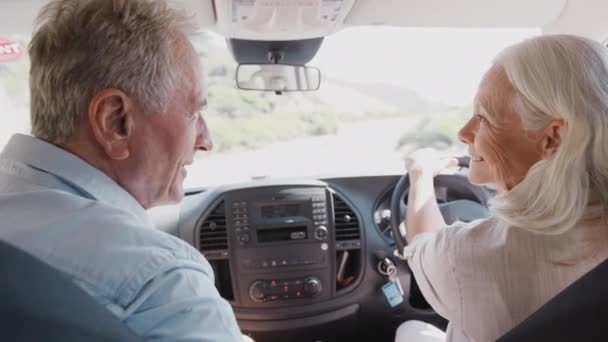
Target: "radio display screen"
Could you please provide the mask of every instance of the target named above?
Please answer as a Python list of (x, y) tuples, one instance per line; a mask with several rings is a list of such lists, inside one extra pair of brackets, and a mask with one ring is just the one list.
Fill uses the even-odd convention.
[(262, 218), (272, 219), (273, 218), (281, 218), (286, 217), (297, 216), (299, 210), (300, 204), (276, 204), (278, 205), (261, 206), (261, 214)]
[(281, 241), (304, 240), (307, 238), (307, 226), (295, 226), (293, 227), (274, 228), (266, 229), (261, 229), (257, 231), (258, 242), (272, 242)]

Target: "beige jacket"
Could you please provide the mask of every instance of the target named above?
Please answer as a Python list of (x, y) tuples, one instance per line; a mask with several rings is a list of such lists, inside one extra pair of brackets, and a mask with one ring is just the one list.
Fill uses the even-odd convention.
[(470, 341), (480, 342), (494, 341), (522, 321), (559, 292), (603, 261), (608, 258), (608, 226), (599, 206), (588, 207), (584, 218), (576, 227), (562, 234), (552, 236), (535, 234), (520, 228), (509, 227), (492, 218), (466, 223), (457, 223), (438, 232), (420, 234), (405, 250), (405, 256), (425, 298), (436, 311), (450, 321), (447, 332), (447, 341), (459, 342)]

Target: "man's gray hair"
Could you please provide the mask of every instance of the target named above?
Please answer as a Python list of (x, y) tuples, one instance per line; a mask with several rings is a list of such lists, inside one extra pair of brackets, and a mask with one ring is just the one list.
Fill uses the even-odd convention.
[(519, 113), (525, 128), (532, 131), (543, 129), (553, 120), (562, 120), (567, 126), (556, 155), (552, 159), (538, 161), (528, 172), (524, 180), (505, 195), (497, 196), (492, 203), (492, 211), (509, 224), (539, 232), (556, 234), (571, 228), (581, 219), (591, 196), (596, 196), (605, 213), (608, 206), (608, 50), (598, 42), (580, 37), (565, 35), (553, 35), (533, 38), (508, 48), (497, 57), (496, 63), (502, 66), (517, 93), (513, 100), (515, 112)]
[(145, 112), (163, 112), (175, 87), (179, 66), (175, 60), (173, 50), (176, 39), (193, 28), (188, 17), (172, 9), (162, 0), (54, 0), (44, 7), (37, 20), (37, 28), (29, 47), (31, 65), (30, 78), (32, 135), (56, 144), (66, 143), (73, 135), (77, 126), (86, 116), (89, 104), (94, 95), (103, 89), (114, 88), (126, 92)]

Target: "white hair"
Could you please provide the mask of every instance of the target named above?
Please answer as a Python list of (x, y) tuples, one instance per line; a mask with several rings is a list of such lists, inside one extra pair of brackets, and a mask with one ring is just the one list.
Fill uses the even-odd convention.
[(503, 67), (506, 74), (516, 91), (513, 101), (513, 108), (521, 117), (525, 129), (533, 131), (541, 130), (554, 120), (562, 120), (567, 125), (556, 154), (550, 159), (542, 160), (533, 165), (522, 182), (505, 194), (497, 196), (491, 203), (493, 213), (511, 225), (542, 233), (557, 234), (572, 228), (581, 218), (589, 202), (590, 194), (598, 196), (605, 214), (608, 202), (608, 50), (599, 43), (589, 39), (567, 35), (551, 35), (530, 39), (510, 47), (500, 53), (495, 62)]
[(54, 0), (43, 8), (37, 20), (37, 29), (30, 43), (29, 51), (31, 63), (30, 76), (31, 112), (32, 135), (56, 144), (66, 143), (72, 136), (79, 122), (85, 118), (91, 98), (102, 89), (113, 88), (122, 90), (147, 112), (163, 112), (176, 85), (180, 65), (174, 59), (173, 47), (180, 36), (194, 28), (185, 15), (169, 8), (164, 0)]

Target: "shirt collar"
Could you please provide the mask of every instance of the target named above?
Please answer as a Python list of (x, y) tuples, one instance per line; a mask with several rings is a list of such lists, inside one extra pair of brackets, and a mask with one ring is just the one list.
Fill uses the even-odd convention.
[(98, 200), (107, 205), (129, 211), (145, 222), (150, 223), (148, 214), (135, 198), (107, 175), (72, 153), (37, 138), (21, 134), (15, 134), (10, 140), (0, 155), (1, 157), (23, 163), (29, 166), (56, 176), (69, 186), (81, 193), (86, 197)]

